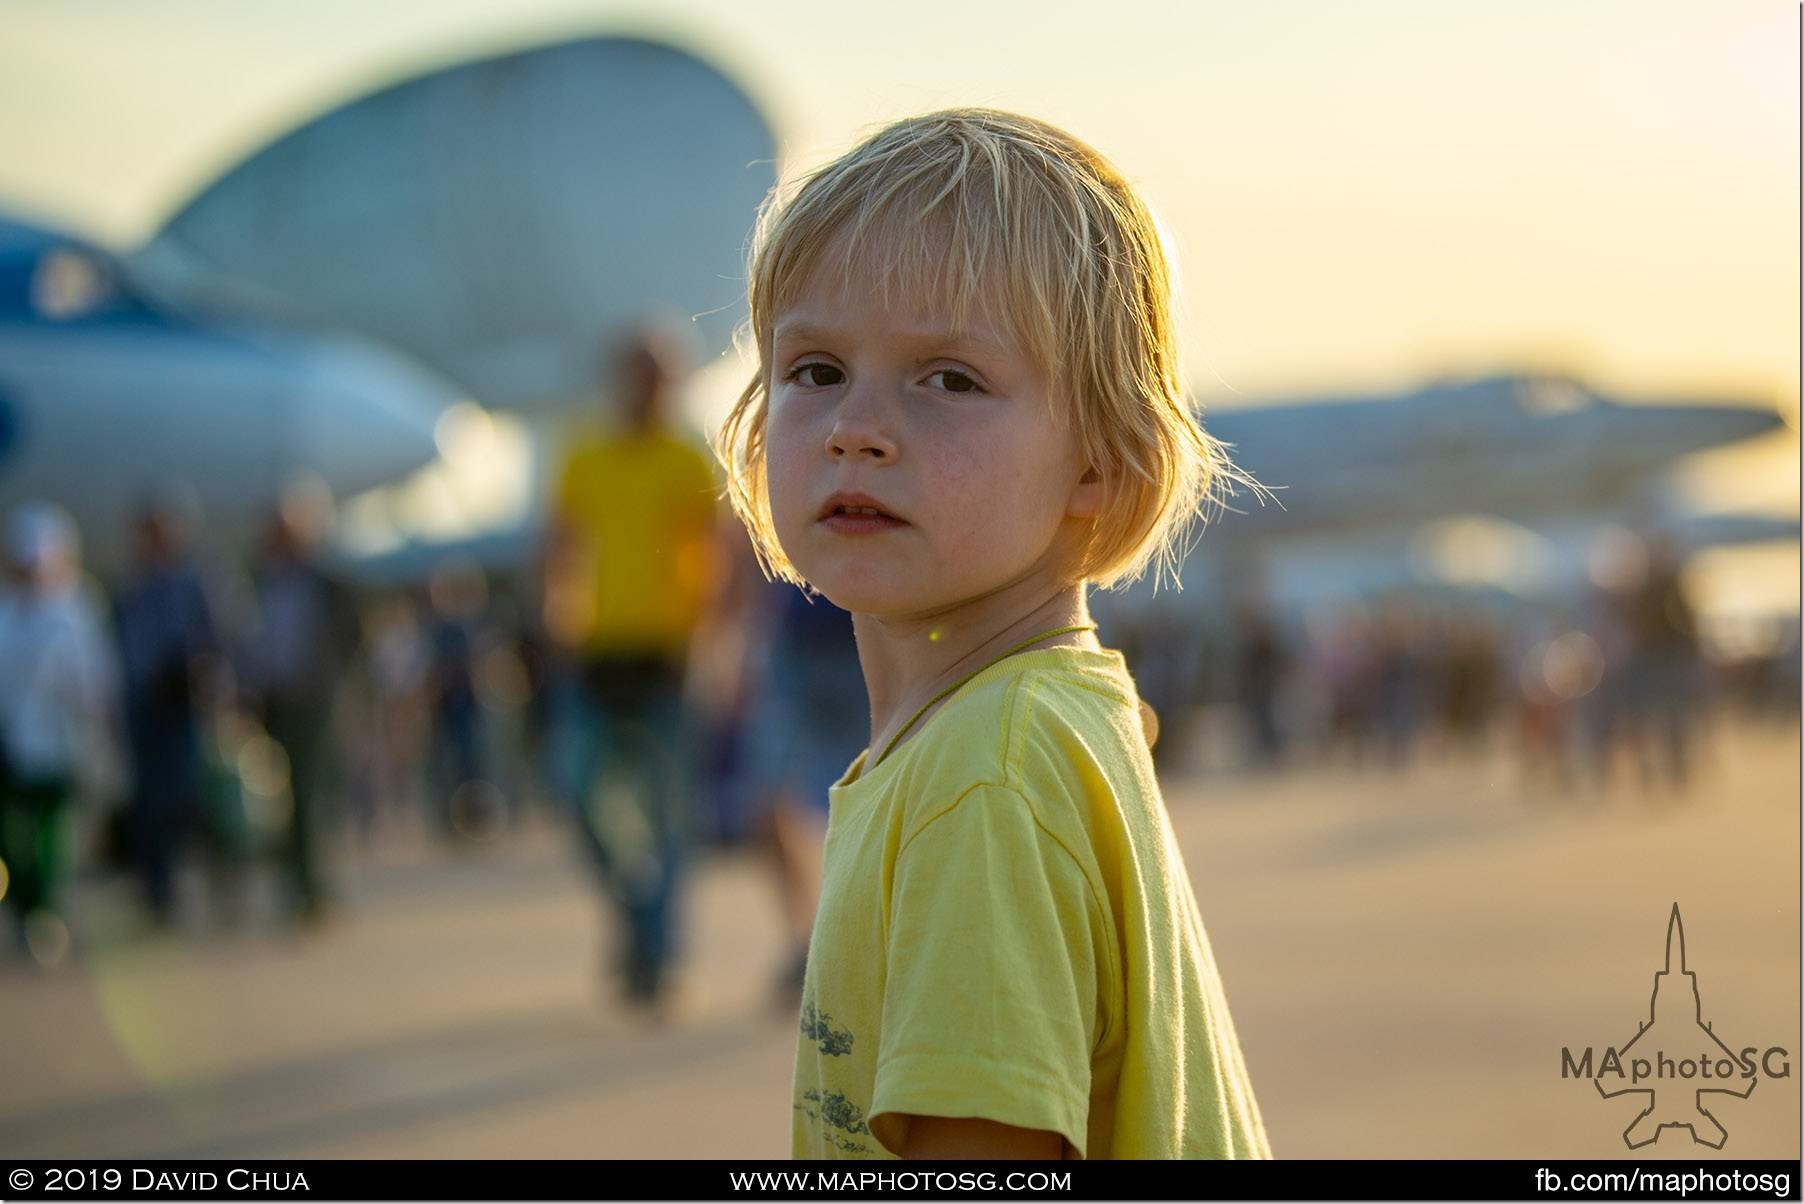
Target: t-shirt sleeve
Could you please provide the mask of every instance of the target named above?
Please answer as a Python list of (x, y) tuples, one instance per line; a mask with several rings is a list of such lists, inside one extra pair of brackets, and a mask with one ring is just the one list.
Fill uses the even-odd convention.
[(948, 810), (930, 820), (899, 850), (893, 874), (881, 1034), (869, 1123), (871, 1133), (893, 1153), (901, 1154), (909, 1115), (985, 1119), (1016, 1127), (1060, 1132), (1082, 1157), (1086, 1146), (1091, 1055), (1097, 1033), (1098, 955), (1093, 892), (1073, 854), (1039, 825), (1027, 800), (1013, 789), (987, 785), (973, 788)]

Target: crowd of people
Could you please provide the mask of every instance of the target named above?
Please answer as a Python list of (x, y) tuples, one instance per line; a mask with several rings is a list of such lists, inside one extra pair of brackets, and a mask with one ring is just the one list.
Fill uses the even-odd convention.
[(321, 567), (322, 513), (318, 496), (300, 487), (271, 515), (242, 581), (233, 588), (210, 576), (193, 550), (195, 512), (178, 489), (150, 498), (133, 520), (132, 561), (107, 606), (82, 571), (80, 534), (64, 511), (45, 503), (22, 507), (10, 517), (6, 546), (8, 577), (0, 608), (0, 884), (21, 945), (41, 961), (56, 961), (69, 939), (62, 906), (74, 861), (72, 808), (85, 799), (110, 805), (98, 844), (138, 876), (147, 917), (160, 926), (176, 922), (179, 872), (189, 851), (205, 851), (231, 910), (244, 861), (259, 840), (280, 868), (290, 911), (301, 918), (318, 919), (331, 900), (319, 860), (332, 783), (325, 777), (337, 689), (357, 650), (358, 611), (351, 591)]
[[(1163, 613), (1122, 623), (1120, 641), (1131, 663), (1145, 665), (1143, 689), (1168, 719), (1158, 756), (1262, 768), (1306, 762), (1404, 766), (1421, 757), (1511, 752), (1529, 780), (1564, 791), (1607, 786), (1626, 771), (1645, 789), (1681, 792), (1693, 776), (1703, 729), (1727, 704), (1749, 713), (1795, 708), (1798, 695), (1798, 639), (1757, 656), (1723, 664), (1708, 656), (1674, 542), (1657, 535), (1638, 543), (1626, 569), (1577, 599), (1488, 607), (1404, 592), (1314, 613), (1287, 624), (1266, 608), (1243, 604), (1226, 625), (1210, 629)], [(1184, 738), (1198, 726), (1168, 720), (1213, 709), (1234, 714), (1232, 749), (1225, 757), (1197, 752)]]

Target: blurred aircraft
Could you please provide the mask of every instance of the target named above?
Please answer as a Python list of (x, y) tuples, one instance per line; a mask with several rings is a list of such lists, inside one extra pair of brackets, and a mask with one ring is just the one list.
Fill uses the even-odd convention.
[(324, 114), (257, 151), (196, 195), (134, 260), (179, 295), (359, 332), (395, 346), (450, 378), (487, 410), (519, 408), (543, 415), (596, 405), (613, 346), (651, 313), (691, 321), (704, 360), (724, 351), (745, 308), (744, 253), (760, 202), (775, 181), (775, 140), (761, 113), (740, 89), (714, 68), (675, 48), (636, 39), (598, 36), (456, 65), (409, 79)]
[[(756, 214), (776, 177), (776, 141), (762, 113), (738, 86), (711, 66), (673, 47), (633, 38), (589, 37), (447, 67), (399, 82), (310, 121), (256, 152), (198, 193), (132, 261), (163, 288), (193, 304), (358, 332), (397, 348), (453, 381), (488, 412), (514, 410), (493, 425), (523, 434), (504, 448), (470, 450), (457, 473), (376, 490), (346, 507), (341, 550), (373, 579), (416, 577), (442, 553), (473, 553), (490, 569), (516, 568), (536, 537), (542, 486), (566, 426), (599, 415), (616, 344), (648, 317), (676, 318), (693, 331), (697, 363), (717, 361), (745, 312), (744, 253)], [(459, 495), (466, 489), (519, 498), (517, 507)], [(522, 484), (484, 489), (483, 473)]]
[(1153, 599), (1149, 585), (1136, 585), (1116, 604), (1124, 615), (1168, 607), (1184, 612), (1208, 598), (1242, 591), (1293, 615), (1316, 605), (1402, 590), (1489, 598), (1506, 606), (1541, 597), (1582, 593), (1592, 582), (1599, 542), (1631, 532), (1668, 531), (1689, 551), (1721, 543), (1796, 537), (1796, 523), (1749, 516), (1702, 516), (1685, 511), (1668, 487), (1668, 470), (1689, 454), (1765, 434), (1783, 423), (1773, 408), (1737, 403), (1637, 404), (1609, 398), (1568, 377), (1500, 374), (1387, 396), (1321, 399), (1207, 413), (1204, 426), (1230, 446), (1229, 457), (1273, 492), (1263, 499), (1242, 486), (1208, 528), (1184, 565), (1185, 596)]
[(434, 423), (457, 396), (449, 387), (391, 352), (351, 337), (294, 333), (263, 324), (205, 321), (179, 311), (145, 288), (115, 256), (67, 234), (0, 218), (0, 511), (29, 498), (51, 500), (69, 509), (80, 525), (88, 557), (101, 569), (117, 567), (125, 549), (125, 525), (150, 491), (182, 483), (193, 490), (204, 510), (206, 539), (224, 545), (248, 538), (287, 485), (297, 477), (315, 476), (336, 494), (370, 487), (424, 465), (435, 458)]
[(1684, 455), (1764, 434), (1780, 426), (1783, 418), (1771, 407), (1721, 402), (1624, 404), (1568, 378), (1543, 375), (1499, 375), (1433, 385), (1405, 394), (1365, 398), (1333, 398), (1210, 413), (1204, 422), (1212, 434), (1233, 446), (1231, 458), (1277, 492), (1278, 504), (1243, 497), (1210, 535), (1218, 541), (1318, 534), (1474, 513), (1527, 523), (1643, 505), (1650, 482)]

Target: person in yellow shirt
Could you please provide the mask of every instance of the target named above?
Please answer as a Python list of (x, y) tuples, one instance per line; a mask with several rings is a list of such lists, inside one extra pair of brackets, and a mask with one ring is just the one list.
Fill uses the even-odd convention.
[(803, 1158), (1271, 1158), (1272, 1150), (1225, 989), (1150, 761), (1157, 728), (1119, 654), (1096, 640), (1085, 591), (1134, 579), (1152, 562), (1174, 568), (1182, 534), (1228, 479), (1245, 480), (1190, 412), (1177, 366), (1169, 263), (1155, 220), (1131, 186), (1095, 150), (1042, 121), (983, 108), (912, 117), (888, 126), (766, 205), (750, 266), (751, 329), (761, 364), (716, 438), (735, 506), (772, 574), (811, 588), (851, 614), (872, 718), (869, 744), (830, 791), (821, 893), (805, 969), (792, 1097), (792, 1153)]
[[(707, 449), (674, 428), (669, 414), (681, 373), (680, 349), (662, 328), (648, 326), (637, 333), (617, 355), (618, 393), (614, 421), (573, 438), (555, 485), (546, 550), (546, 629), (563, 654), (553, 739), (560, 787), (605, 888), (621, 909), (624, 995), (636, 1005), (658, 1005), (677, 943), (677, 904), (691, 821), (688, 800), (694, 728), (685, 698), (687, 659), (715, 587), (718, 539), (715, 473)], [(639, 809), (640, 822), (622, 822), (615, 787), (625, 787)]]

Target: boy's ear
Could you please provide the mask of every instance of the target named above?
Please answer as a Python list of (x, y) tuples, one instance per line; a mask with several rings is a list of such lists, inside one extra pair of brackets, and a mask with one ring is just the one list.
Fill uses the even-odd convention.
[(1092, 519), (1100, 516), (1103, 500), (1103, 484), (1101, 475), (1094, 467), (1087, 469), (1074, 487), (1067, 506), (1068, 517)]

